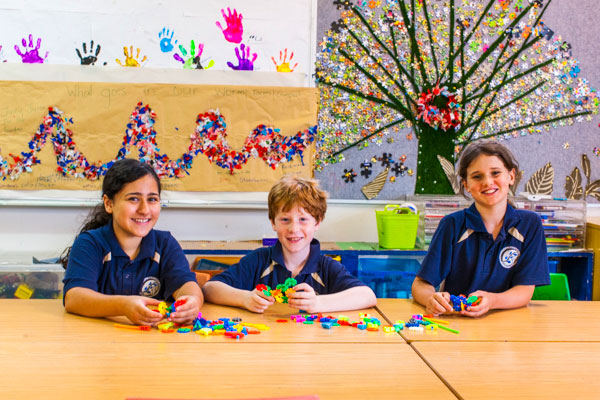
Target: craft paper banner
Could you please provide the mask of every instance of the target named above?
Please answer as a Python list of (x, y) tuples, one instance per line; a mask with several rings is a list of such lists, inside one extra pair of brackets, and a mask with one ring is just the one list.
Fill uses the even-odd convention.
[[(116, 158), (125, 147), (130, 151), (127, 157), (138, 158), (145, 150), (132, 144), (123, 146), (128, 132), (137, 131), (140, 138), (143, 128), (152, 129), (155, 135), (145, 132), (145, 147), (153, 143), (155, 152), (163, 156), (163, 162), (179, 160), (192, 165), (189, 169), (181, 168), (181, 178), (163, 178), (164, 189), (184, 191), (267, 191), (280, 176), (291, 173), (311, 177), (314, 152), (312, 144), (306, 149), (292, 147), (288, 138), (298, 134), (305, 139), (314, 137), (317, 118), (318, 92), (313, 88), (189, 85), (179, 84), (146, 84), (0, 81), (0, 163), (5, 172), (0, 178), (0, 189), (25, 190), (56, 189), (74, 189), (95, 190), (100, 189), (100, 180), (63, 174), (58, 171), (75, 150), (91, 164), (103, 165)], [(232, 151), (241, 152), (245, 141), (258, 126), (265, 125), (257, 131), (259, 136), (273, 128), (284, 137), (281, 146), (261, 158), (261, 146), (253, 147), (247, 160), (237, 162), (238, 169), (229, 169), (210, 162), (207, 152), (186, 157), (194, 136), (197, 140), (200, 125), (210, 128), (209, 119), (219, 115), (222, 129), (226, 134), (226, 143), (214, 138), (210, 140), (204, 139), (204, 146), (211, 141)], [(40, 160), (24, 172), (7, 174), (10, 169), (30, 151), (30, 146), (42, 149), (34, 156)], [(71, 130), (74, 145), (70, 153), (64, 149), (56, 154), (59, 127)], [(204, 122), (196, 122), (199, 114), (205, 114)], [(39, 132), (48, 132), (43, 143)]]

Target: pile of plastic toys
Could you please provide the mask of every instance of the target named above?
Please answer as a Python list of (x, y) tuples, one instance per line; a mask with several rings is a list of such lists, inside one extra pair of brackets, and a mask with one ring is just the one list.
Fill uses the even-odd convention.
[(464, 311), (467, 307), (474, 306), (478, 305), (481, 301), (481, 297), (477, 296), (473, 296), (467, 297), (461, 294), (457, 296), (455, 295), (450, 295), (450, 302), (453, 308), (456, 312)]
[(278, 284), (275, 289), (271, 289), (268, 285), (260, 284), (256, 285), (256, 290), (263, 293), (266, 296), (270, 297), (270, 296), (274, 297), (275, 301), (279, 303), (288, 304), (288, 295), (296, 291), (292, 288), (297, 285), (297, 281), (292, 278), (287, 278), (283, 284)]

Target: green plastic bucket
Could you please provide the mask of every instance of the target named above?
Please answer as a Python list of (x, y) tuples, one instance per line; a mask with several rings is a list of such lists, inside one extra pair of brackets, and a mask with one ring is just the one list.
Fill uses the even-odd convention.
[(386, 205), (384, 211), (376, 211), (376, 220), (377, 224), (379, 245), (381, 248), (394, 249), (414, 249), (418, 226), (419, 216), (418, 212), (416, 213), (408, 207), (403, 207), (399, 205)]

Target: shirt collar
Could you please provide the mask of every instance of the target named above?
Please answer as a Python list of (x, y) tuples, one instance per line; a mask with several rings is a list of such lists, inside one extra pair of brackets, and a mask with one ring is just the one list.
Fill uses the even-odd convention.
[[(299, 274), (309, 274), (317, 271), (318, 267), (318, 262), (320, 255), (320, 244), (318, 240), (313, 238), (310, 244), (310, 250), (308, 258), (304, 266)], [(283, 253), (283, 249), (281, 244), (278, 240), (272, 248), (271, 258), (275, 263), (285, 267), (284, 257)]]
[[(101, 228), (103, 234), (109, 244), (111, 251), (113, 257), (129, 257), (123, 250), (118, 241), (114, 232), (112, 220)], [(155, 252), (155, 241), (154, 237), (155, 233), (153, 229), (143, 238), (142, 238), (140, 250), (136, 259), (154, 258)]]
[[(488, 233), (484, 223), (482, 218), (474, 203), (466, 210), (466, 227), (474, 231)], [(520, 219), (520, 217), (516, 210), (509, 204), (507, 204), (506, 212), (505, 212), (503, 224), (502, 228), (499, 234), (502, 238), (506, 236), (506, 232), (512, 227), (517, 224)]]

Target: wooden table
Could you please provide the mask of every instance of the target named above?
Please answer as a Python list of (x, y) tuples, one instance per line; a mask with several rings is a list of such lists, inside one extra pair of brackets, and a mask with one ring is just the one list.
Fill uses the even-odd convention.
[[(200, 343), (228, 342), (232, 340), (223, 336), (201, 336), (194, 333), (184, 334), (164, 334), (155, 329), (149, 332), (123, 330), (114, 327), (114, 321), (108, 319), (83, 317), (66, 313), (60, 300), (26, 300), (0, 299), (0, 309), (10, 313), (10, 329), (4, 329), (0, 335), (0, 340), (17, 342), (27, 340), (54, 342), (76, 341), (81, 342), (109, 341), (113, 342), (187, 342)], [(290, 315), (296, 311), (283, 304), (275, 304), (263, 314), (257, 314), (242, 309), (211, 304), (205, 304), (201, 310), (204, 318), (211, 319), (240, 317), (245, 322), (268, 325), (270, 329), (259, 334), (246, 336), (239, 342), (286, 343), (294, 342), (325, 343), (406, 343), (400, 335), (392, 333), (361, 331), (355, 328), (342, 326), (328, 330), (324, 329), (318, 324), (310, 325), (298, 324), (290, 320)], [(385, 318), (373, 309), (330, 314), (336, 317), (342, 314), (358, 321), (358, 312), (365, 312), (385, 323)], [(276, 319), (286, 319), (288, 323), (277, 323)], [(124, 318), (118, 318), (117, 322), (128, 323)]]
[(194, 398), (253, 398), (317, 394), (321, 400), (332, 399), (396, 399), (405, 395), (413, 399), (455, 399), (455, 397), (407, 344), (390, 344), (254, 343), (250, 344), (232, 343), (54, 343), (50, 346), (46, 343), (33, 342), (14, 344), (0, 343), (0, 358), (10, 361), (10, 368), (4, 368), (0, 390), (0, 397), (4, 399), (28, 398), (59, 399), (124, 399), (128, 397), (189, 399)]
[[(320, 399), (410, 399), (551, 398), (595, 398), (600, 392), (600, 324), (596, 302), (535, 302), (522, 309), (494, 312), (480, 319), (450, 316), (451, 326), (462, 331), (458, 336), (447, 332), (415, 334), (403, 333), (410, 345), (396, 333), (363, 332), (349, 326), (326, 330), (317, 325), (277, 324), (275, 319), (290, 315), (286, 305), (276, 305), (262, 316), (235, 308), (211, 305), (202, 308), (206, 319), (240, 316), (245, 321), (270, 325), (270, 331), (237, 340), (216, 336), (203, 337), (193, 333), (186, 334), (132, 331), (113, 328), (113, 321), (81, 317), (65, 313), (60, 300), (0, 300), (6, 326), (0, 332), (0, 359), (4, 360), (0, 398), (88, 399), (163, 398), (249, 398), (318, 395)], [(422, 312), (422, 308), (409, 300), (379, 299), (378, 309), (391, 321)], [(354, 311), (343, 313), (351, 318), (359, 314)], [(384, 316), (372, 309), (367, 311), (373, 316)]]
[[(464, 317), (459, 315), (445, 315), (438, 317), (450, 322), (449, 327), (460, 331), (459, 335), (444, 331), (419, 333), (404, 330), (400, 333), (408, 342), (419, 341), (499, 341), (568, 342), (600, 342), (600, 302), (587, 301), (533, 301), (527, 306), (522, 308), (510, 310), (494, 310), (479, 318)], [(401, 320), (408, 321), (413, 314), (423, 314), (425, 309), (412, 300), (386, 299), (378, 299), (377, 309), (391, 321)]]
[(415, 342), (411, 344), (463, 399), (497, 399), (501, 400), (508, 399), (598, 399), (600, 395), (600, 343), (506, 342)]

